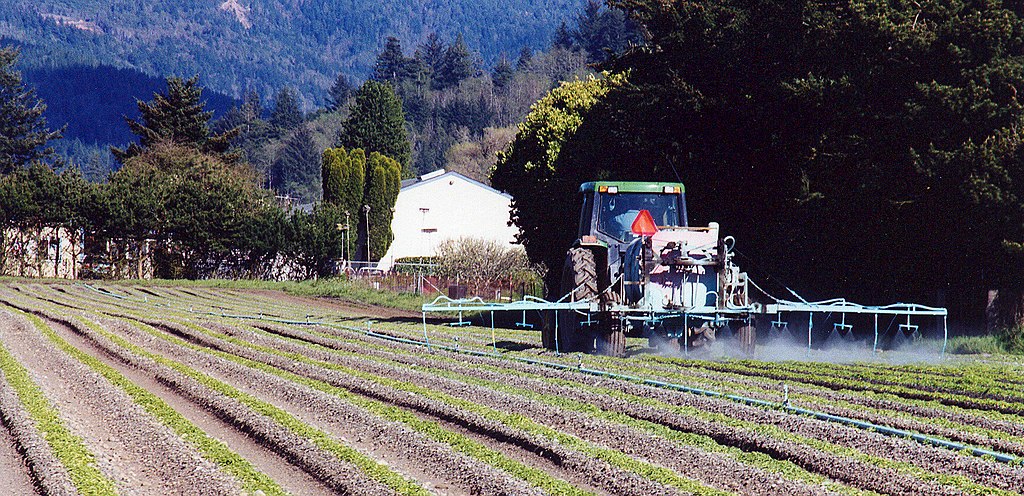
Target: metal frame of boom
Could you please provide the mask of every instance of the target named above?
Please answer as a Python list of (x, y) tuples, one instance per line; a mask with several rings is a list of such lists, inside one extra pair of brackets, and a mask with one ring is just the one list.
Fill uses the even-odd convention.
[[(780, 300), (764, 305), (754, 305), (722, 309), (710, 306), (695, 307), (671, 311), (623, 305), (616, 305), (607, 310), (623, 315), (630, 320), (639, 320), (654, 324), (664, 319), (681, 318), (686, 322), (691, 318), (702, 319), (718, 323), (729, 321), (749, 320), (758, 315), (774, 316), (781, 326), (787, 323), (781, 319), (784, 314), (806, 314), (808, 319), (807, 342), (807, 352), (811, 352), (815, 313), (842, 315), (842, 325), (847, 331), (850, 327), (845, 320), (846, 314), (874, 315), (874, 337), (872, 351), (877, 353), (879, 342), (878, 316), (906, 317), (905, 323), (899, 324), (899, 332), (916, 331), (918, 326), (912, 323), (911, 317), (942, 317), (943, 341), (940, 355), (944, 356), (948, 340), (948, 311), (944, 308), (933, 307), (917, 304), (899, 303), (881, 306), (870, 306), (858, 304), (839, 299), (816, 302), (799, 302)], [(590, 316), (600, 310), (598, 301), (567, 301), (571, 292), (557, 301), (551, 301), (528, 295), (522, 300), (508, 303), (487, 302), (478, 297), (463, 299), (452, 299), (442, 295), (422, 307), (424, 335), (427, 339), (426, 313), (457, 313), (461, 316), (464, 312), (490, 313), (492, 336), (494, 332), (494, 312), (512, 311), (521, 312), (532, 311), (570, 310)], [(556, 353), (560, 353), (559, 342), (558, 316), (556, 311), (554, 323)]]

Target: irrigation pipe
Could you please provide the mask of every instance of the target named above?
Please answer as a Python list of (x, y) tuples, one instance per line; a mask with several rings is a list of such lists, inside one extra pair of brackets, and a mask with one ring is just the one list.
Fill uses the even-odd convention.
[[(425, 347), (429, 350), (436, 349), (467, 355), (513, 361), (560, 370), (578, 372), (594, 376), (620, 380), (702, 396), (723, 399), (760, 408), (777, 410), (874, 432), (887, 436), (914, 440), (923, 444), (960, 452), (983, 458), (987, 457), (1006, 464), (1024, 465), (1024, 458), (1013, 455), (968, 445), (918, 433), (786, 404), (688, 386), (636, 376), (616, 373), (583, 367), (582, 362), (577, 366), (481, 351), (463, 349), (412, 339), (399, 337), (372, 331), (369, 325), (364, 329), (327, 322), (306, 320), (299, 321), (259, 316), (196, 311), (190, 308), (188, 312), (194, 314), (246, 320), (258, 320), (295, 325), (317, 325), (343, 329), (361, 333), (369, 337), (411, 345)], [(81, 285), (103, 295), (129, 301), (127, 296), (115, 294), (87, 284)], [(147, 300), (138, 302), (157, 306)]]

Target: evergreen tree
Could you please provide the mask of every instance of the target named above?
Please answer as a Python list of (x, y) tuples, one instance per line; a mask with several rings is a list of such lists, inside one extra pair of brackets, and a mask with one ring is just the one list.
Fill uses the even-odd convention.
[(349, 151), (343, 148), (326, 149), (323, 155), (323, 176), (324, 202), (334, 206), (349, 232), (346, 238), (349, 242), (344, 253), (351, 257), (356, 253), (357, 239), (357, 225), (361, 216), (363, 201), (366, 170), (366, 156), (362, 149), (356, 149)]
[(251, 89), (244, 96), (241, 108), (243, 116), (244, 122), (251, 123), (261, 119), (263, 115), (263, 108), (259, 94), (255, 90)]
[(565, 22), (563, 21), (553, 36), (551, 46), (554, 48), (566, 50), (573, 50), (575, 49), (573, 37), (572, 33)]
[(7, 174), (32, 162), (51, 156), (54, 151), (47, 147), (48, 141), (61, 138), (61, 131), (51, 131), (47, 126), (46, 120), (43, 114), (47, 106), (36, 96), (34, 90), (26, 88), (22, 81), (21, 73), (13, 69), (19, 56), (19, 50), (0, 46), (0, 174)]
[(322, 196), (323, 202), (336, 205), (341, 202), (343, 183), (343, 177), (342, 166), (343, 160), (347, 160), (347, 152), (342, 148), (328, 148), (322, 153), (321, 172)]
[(390, 35), (386, 40), (384, 49), (377, 57), (375, 64), (372, 78), (377, 81), (386, 82), (390, 82), (394, 85), (405, 78), (406, 66), (406, 59), (403, 53), (400, 40)]
[(570, 33), (574, 46), (580, 48), (587, 53), (588, 62), (593, 63), (601, 62), (607, 59), (609, 54), (615, 54), (623, 52), (630, 44), (640, 41), (639, 30), (622, 9), (616, 8), (603, 8), (603, 3), (593, 0), (589, 0), (582, 13), (578, 16), (576, 28)]
[(300, 125), (303, 121), (304, 117), (299, 105), (296, 93), (288, 87), (284, 87), (278, 92), (275, 98), (274, 107), (271, 113), (269, 122), (273, 133), (277, 136), (283, 136)]
[(239, 133), (237, 128), (218, 134), (212, 134), (209, 127), (212, 111), (205, 111), (205, 103), (201, 100), (202, 88), (198, 84), (198, 75), (186, 80), (176, 77), (167, 78), (167, 94), (155, 93), (152, 102), (136, 101), (141, 115), (141, 122), (133, 119), (125, 118), (131, 131), (139, 137), (139, 143), (133, 143), (125, 150), (115, 148), (111, 149), (117, 159), (122, 163), (158, 143), (167, 142), (192, 148), (204, 153), (213, 154), (232, 163), (240, 157), (236, 154), (229, 152), (231, 140)]
[(330, 111), (338, 111), (352, 95), (355, 89), (347, 77), (344, 73), (339, 73), (336, 78), (334, 83), (328, 91), (328, 95), (326, 101), (326, 108)]
[(520, 51), (516, 66), (517, 71), (529, 71), (532, 67), (533, 59), (534, 55), (532, 49), (528, 46), (523, 46)]
[(350, 116), (344, 123), (339, 137), (340, 145), (349, 149), (358, 148), (364, 149), (369, 153), (378, 152), (395, 159), (403, 165), (403, 172), (406, 177), (411, 176), (411, 147), (405, 125), (405, 118), (401, 102), (390, 85), (372, 80), (366, 82), (357, 93)]
[(434, 76), (440, 89), (456, 86), (463, 81), (476, 75), (478, 71), (477, 65), (472, 54), (467, 47), (461, 33), (452, 44), (446, 48), (440, 72)]
[(304, 125), (300, 125), (296, 132), (289, 136), (284, 145), (278, 153), (272, 168), (272, 181), (273, 189), (280, 193), (291, 195), (306, 201), (310, 201), (319, 196), (320, 176), (320, 155), (314, 142), (312, 132)]
[(434, 78), (442, 72), (446, 47), (436, 32), (432, 32), (427, 38), (426, 42), (416, 51), (430, 72), (431, 77)]
[(492, 81), (496, 89), (505, 89), (512, 79), (515, 73), (513, 67), (506, 57), (503, 55), (494, 69), (492, 76)]

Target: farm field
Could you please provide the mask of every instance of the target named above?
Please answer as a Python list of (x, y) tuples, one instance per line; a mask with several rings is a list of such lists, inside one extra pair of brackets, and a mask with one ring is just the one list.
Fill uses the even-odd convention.
[(878, 360), (844, 364), (661, 356), (644, 348), (645, 340), (629, 340), (629, 358), (555, 354), (540, 347), (538, 331), (446, 326), (437, 320), (422, 324), (420, 314), (261, 290), (7, 282), (0, 286), (0, 485), (6, 494), (494, 494), (896, 495), (1021, 494), (1024, 480), (1024, 362), (932, 358), (931, 363)]

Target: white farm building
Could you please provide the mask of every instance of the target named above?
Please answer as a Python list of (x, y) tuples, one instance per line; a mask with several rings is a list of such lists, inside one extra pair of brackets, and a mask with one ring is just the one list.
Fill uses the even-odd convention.
[(396, 260), (408, 257), (421, 257), (434, 256), (436, 247), (445, 240), (469, 237), (496, 241), (506, 244), (514, 243), (519, 228), (508, 225), (511, 206), (511, 196), (456, 172), (447, 172), (443, 169), (404, 182), (396, 201), (391, 227), (395, 239), (376, 267), (386, 271), (391, 269)]

